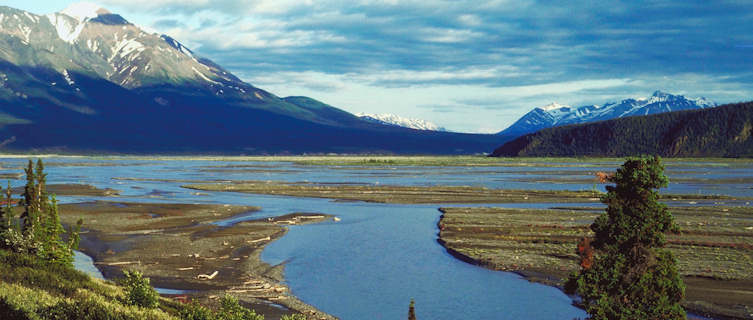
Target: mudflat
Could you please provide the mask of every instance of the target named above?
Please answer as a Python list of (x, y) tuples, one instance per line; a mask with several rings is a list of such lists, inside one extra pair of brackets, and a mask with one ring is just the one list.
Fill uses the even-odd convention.
[[(112, 196), (116, 196), (120, 194), (120, 191), (109, 188), (104, 189), (89, 185), (83, 184), (50, 184), (45, 186), (45, 191), (49, 194), (53, 194), (57, 196), (99, 196), (103, 197)], [(12, 189), (13, 194), (20, 194), (24, 192), (24, 187), (17, 187)]]
[[(560, 286), (570, 273), (578, 269), (575, 247), (581, 237), (593, 235), (588, 227), (601, 212), (594, 208), (565, 208), (554, 210), (490, 208), (441, 208), (442, 216), (439, 222), (439, 242), (452, 254), (458, 258), (490, 269), (516, 272), (532, 280)], [(678, 261), (678, 266), (687, 286), (685, 307), (696, 312), (731, 317), (750, 318), (753, 313), (753, 257), (753, 207), (714, 206), (710, 207), (674, 207), (670, 209), (681, 229), (680, 234), (669, 235), (667, 248), (674, 254)]]
[(61, 219), (65, 224), (74, 224), (79, 218), (85, 221), (80, 250), (93, 257), (96, 265), (108, 279), (121, 277), (123, 269), (138, 270), (150, 277), (154, 287), (185, 290), (185, 294), (200, 300), (216, 299), (226, 293), (233, 294), (245, 304), (272, 319), (295, 312), (302, 313), (318, 319), (330, 319), (334, 318), (304, 303), (289, 293), (288, 287), (283, 284), (283, 265), (273, 266), (263, 262), (260, 257), (264, 246), (284, 235), (287, 230), (286, 225), (314, 223), (332, 219), (330, 215), (315, 213), (292, 213), (284, 216), (246, 221), (227, 227), (221, 227), (211, 223), (242, 214), (250, 214), (261, 209), (257, 207), (202, 204), (169, 204), (96, 201), (92, 202), (60, 205)]

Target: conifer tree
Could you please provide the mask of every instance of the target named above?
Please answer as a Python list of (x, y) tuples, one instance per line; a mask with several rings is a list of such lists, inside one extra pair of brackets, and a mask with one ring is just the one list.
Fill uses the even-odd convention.
[[(39, 159), (35, 169), (31, 160), (30, 160), (26, 169), (27, 181), (22, 198), (19, 202), (19, 206), (23, 206), (24, 210), (22, 214), (20, 227), (12, 228), (13, 232), (6, 234), (10, 238), (5, 238), (6, 246), (16, 251), (32, 253), (43, 259), (52, 263), (69, 264), (73, 262), (73, 250), (77, 249), (79, 242), (79, 233), (83, 221), (79, 220), (75, 227), (70, 228), (67, 242), (60, 237), (65, 231), (60, 221), (57, 203), (54, 195), (50, 198), (45, 189), (47, 175), (44, 171), (44, 165)], [(2, 219), (12, 217), (10, 184), (6, 192), (7, 205), (4, 209)]]
[[(581, 271), (572, 275), (566, 285), (566, 291), (578, 294), (582, 299), (583, 306), (593, 319), (685, 319), (686, 315), (680, 303), (684, 296), (684, 287), (671, 252), (662, 248), (666, 244), (665, 233), (679, 230), (665, 204), (659, 202), (658, 188), (665, 187), (669, 184), (659, 157), (628, 159), (610, 180), (616, 186), (607, 186), (608, 193), (601, 200), (608, 206), (606, 212), (597, 218), (591, 227), (595, 234), (593, 241), (581, 241), (579, 252), (581, 256)], [(594, 250), (592, 262), (590, 256), (591, 245)]]
[(13, 211), (13, 207), (12, 190), (10, 181), (7, 182), (7, 187), (5, 191), (5, 203), (4, 214), (7, 220), (8, 229), (20, 230), (20, 226), (15, 220), (15, 216)]
[(36, 180), (33, 168), (33, 164), (31, 160), (29, 160), (27, 168), (25, 170), (27, 182), (24, 189), (23, 199), (18, 203), (24, 207), (24, 210), (20, 217), (22, 224), (22, 234), (27, 237), (34, 237), (37, 231), (36, 227), (39, 223), (39, 213), (37, 201)]
[[(0, 208), (0, 234), (4, 234), (6, 231), (10, 229), (11, 225), (11, 218), (12, 220), (11, 214), (4, 209), (6, 208), (2, 208), (1, 210)], [(0, 192), (2, 190), (1, 186), (0, 188)]]
[(411, 320), (416, 320), (415, 309), (415, 303), (414, 299), (411, 299), (409, 307), (409, 312), (408, 319)]

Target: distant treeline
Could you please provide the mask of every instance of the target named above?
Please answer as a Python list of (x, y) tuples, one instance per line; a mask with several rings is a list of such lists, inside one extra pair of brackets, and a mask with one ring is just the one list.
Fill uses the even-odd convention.
[(619, 157), (637, 155), (660, 155), (666, 157), (753, 157), (753, 101), (726, 105), (709, 109), (673, 112), (653, 115), (622, 118), (592, 123), (565, 126), (546, 129), (520, 137), (501, 146), (493, 152), (492, 156), (610, 156)]

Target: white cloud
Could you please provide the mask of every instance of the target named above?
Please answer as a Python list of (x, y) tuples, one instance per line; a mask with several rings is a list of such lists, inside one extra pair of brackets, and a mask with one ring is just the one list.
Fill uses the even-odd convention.
[[(575, 95), (586, 90), (602, 89), (624, 86), (633, 82), (628, 79), (613, 79), (559, 82), (536, 85), (503, 87), (491, 87), (483, 85), (455, 84), (427, 84), (419, 86), (408, 86), (388, 87), (377, 85), (388, 79), (401, 79), (426, 80), (445, 79), (452, 76), (463, 77), (473, 74), (484, 77), (488, 75), (478, 70), (451, 72), (441, 71), (429, 71), (413, 72), (406, 70), (393, 70), (371, 74), (330, 74), (310, 71), (304, 72), (289, 72), (247, 77), (248, 81), (283, 96), (292, 95), (306, 95), (353, 113), (391, 113), (406, 117), (419, 118), (433, 122), (454, 131), (471, 132), (497, 132), (509, 125), (534, 107), (548, 103), (549, 99)], [(433, 111), (433, 106), (442, 107), (442, 112)], [(484, 104), (475, 104), (469, 101), (484, 101)]]

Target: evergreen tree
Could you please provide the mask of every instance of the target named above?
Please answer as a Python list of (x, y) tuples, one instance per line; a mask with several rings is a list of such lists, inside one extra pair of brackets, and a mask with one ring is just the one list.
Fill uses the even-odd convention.
[[(0, 209), (0, 234), (3, 234), (9, 230), (11, 226), (12, 217), (10, 216), (13, 214), (5, 210), (5, 208), (1, 208), (3, 209)], [(2, 190), (1, 186), (0, 188), (0, 192)]]
[(676, 261), (670, 252), (664, 248), (666, 232), (677, 232), (678, 228), (666, 206), (658, 201), (659, 196), (656, 189), (667, 186), (669, 180), (663, 173), (664, 168), (659, 157), (628, 159), (610, 180), (617, 185), (607, 187), (608, 192), (601, 200), (608, 206), (606, 212), (597, 218), (591, 227), (595, 234), (593, 241), (582, 240), (578, 250), (581, 257), (581, 272), (571, 275), (565, 290), (579, 295), (586, 310), (593, 319), (685, 319), (686, 315), (680, 303), (684, 295), (684, 287), (676, 266)]
[[(57, 202), (53, 194), (51, 199), (45, 189), (47, 176), (44, 172), (44, 165), (39, 159), (35, 169), (30, 159), (26, 171), (27, 181), (22, 198), (19, 202), (19, 206), (23, 206), (24, 210), (21, 216), (20, 227), (10, 227), (3, 234), (1, 245), (14, 251), (31, 253), (52, 263), (69, 264), (73, 263), (73, 250), (77, 249), (79, 242), (79, 233), (83, 221), (79, 220), (75, 227), (70, 228), (67, 242), (60, 238), (65, 231), (60, 221)], [(12, 217), (10, 184), (6, 192), (6, 198), (8, 202), (2, 213), (1, 220), (6, 221)]]
[(409, 312), (408, 319), (411, 320), (416, 320), (415, 309), (415, 301), (412, 299), (411, 299), (409, 307)]
[(28, 166), (25, 170), (27, 182), (24, 189), (23, 199), (20, 200), (19, 205), (24, 207), (24, 210), (20, 217), (22, 225), (22, 234), (27, 237), (32, 237), (36, 235), (36, 227), (39, 223), (39, 214), (37, 201), (36, 180), (33, 168), (33, 163), (29, 159)]
[(5, 201), (6, 205), (3, 211), (4, 215), (7, 220), (8, 229), (16, 227), (18, 226), (14, 226), (14, 216), (12, 202), (12, 191), (10, 181), (7, 182), (7, 187), (5, 191), (5, 197), (6, 195)]

